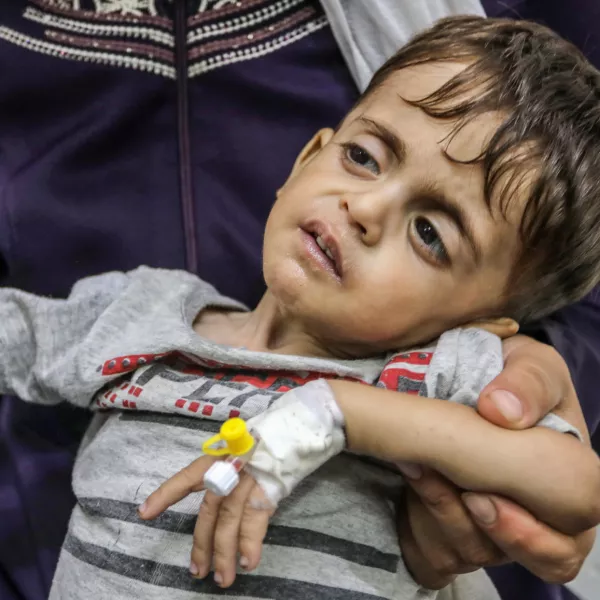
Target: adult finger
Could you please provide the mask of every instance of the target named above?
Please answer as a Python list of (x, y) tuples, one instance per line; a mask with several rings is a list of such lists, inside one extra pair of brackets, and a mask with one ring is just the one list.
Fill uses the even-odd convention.
[(209, 456), (202, 456), (167, 480), (155, 491), (152, 493), (138, 509), (141, 518), (145, 520), (156, 518), (169, 507), (181, 500), (191, 493), (202, 491), (204, 487), (203, 479), (206, 472), (216, 459)]
[(505, 428), (520, 429), (532, 426), (552, 410), (583, 432), (587, 430), (566, 363), (555, 349), (525, 336), (519, 335), (503, 342), (505, 366), (503, 371), (482, 391), (478, 404), (478, 411), (487, 420)]
[(407, 502), (410, 527), (417, 545), (430, 569), (440, 576), (455, 576), (463, 571), (466, 566), (460, 555), (459, 550), (449, 542), (438, 522), (414, 491), (410, 490), (407, 494)]
[(423, 587), (430, 589), (441, 589), (447, 586), (455, 579), (456, 575), (439, 572), (433, 567), (425, 556), (416, 540), (411, 522), (408, 504), (408, 489), (403, 496), (397, 507), (397, 530), (402, 557), (402, 559), (408, 571), (416, 582)]
[(567, 536), (552, 529), (537, 520), (528, 512), (509, 500), (493, 495), (485, 495), (465, 493), (462, 498), (482, 530), (511, 560), (517, 562), (542, 579), (550, 583), (564, 584), (576, 576), (593, 545), (595, 534), (594, 529), (575, 536)]
[(412, 515), (413, 531), (416, 540), (426, 558), (434, 568), (442, 573), (455, 574), (462, 572), (466, 569), (473, 569), (500, 563), (504, 558), (499, 550), (479, 528), (463, 503), (460, 490), (443, 476), (431, 470), (419, 468), (422, 472), (418, 478), (406, 477), (407, 484), (418, 498), (418, 502), (410, 493), (408, 506)]
[(239, 483), (230, 495), (223, 499), (220, 505), (213, 543), (213, 558), (214, 578), (216, 583), (223, 588), (229, 587), (235, 580), (239, 542), (240, 526), (248, 498), (255, 485), (255, 480), (246, 473), (242, 472)]
[(259, 485), (255, 484), (254, 488), (250, 494), (245, 506), (240, 527), (240, 534), (239, 545), (240, 559), (239, 563), (242, 568), (247, 571), (251, 571), (257, 567), (260, 561), (262, 550), (263, 541), (266, 535), (270, 518), (274, 514), (274, 509)]

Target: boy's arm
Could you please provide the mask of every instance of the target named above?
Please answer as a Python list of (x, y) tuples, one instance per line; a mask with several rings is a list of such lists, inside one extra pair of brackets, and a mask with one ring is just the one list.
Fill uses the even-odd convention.
[(571, 435), (567, 435), (542, 427), (521, 431), (506, 430), (489, 423), (469, 407), (455, 403), (384, 390), (341, 381), (331, 381), (330, 385), (344, 417), (348, 449), (388, 461), (408, 461), (424, 464), (442, 473), (459, 486), (472, 491), (491, 492), (507, 496), (532, 512), (537, 518), (566, 533), (579, 532), (600, 522), (600, 462), (594, 452)]
[(77, 353), (77, 347), (93, 327), (99, 317), (110, 305), (121, 291), (128, 285), (129, 275), (122, 273), (110, 273), (88, 278), (76, 283), (68, 299), (56, 299), (41, 297), (10, 288), (0, 288), (0, 393), (17, 395), (24, 400), (44, 404), (55, 404), (64, 400), (55, 384), (61, 377), (57, 371), (62, 371), (62, 378), (68, 378), (69, 358)]

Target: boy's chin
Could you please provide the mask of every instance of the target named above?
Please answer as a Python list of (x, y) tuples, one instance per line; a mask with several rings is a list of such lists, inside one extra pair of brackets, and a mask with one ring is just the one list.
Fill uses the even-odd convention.
[(316, 294), (319, 294), (319, 287), (311, 273), (306, 271), (305, 267), (292, 259), (276, 259), (272, 261), (265, 260), (263, 268), (263, 275), (267, 288), (272, 295), (285, 304), (290, 304), (294, 305), (298, 303), (304, 304), (309, 299)]
[(305, 278), (290, 276), (288, 273), (280, 277), (265, 277), (268, 293), (275, 301), (279, 307), (281, 313), (294, 320), (305, 322), (317, 322), (325, 326), (332, 316), (328, 315), (329, 302), (318, 287)]

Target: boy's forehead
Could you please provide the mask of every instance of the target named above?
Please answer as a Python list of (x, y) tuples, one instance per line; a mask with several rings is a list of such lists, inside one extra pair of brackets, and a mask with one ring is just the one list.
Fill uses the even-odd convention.
[[(410, 103), (420, 101), (434, 93), (450, 80), (468, 67), (467, 63), (438, 61), (404, 68), (389, 75), (380, 86), (359, 103), (346, 119), (345, 123), (351, 123), (361, 116), (384, 120), (383, 124), (400, 138), (404, 137), (403, 132), (407, 125), (407, 120), (414, 122), (415, 117), (419, 120), (423, 137), (429, 131), (449, 155), (460, 161), (472, 160), (483, 153), (504, 118), (499, 112), (488, 112), (463, 120), (460, 124), (456, 121), (429, 117), (420, 109)], [(467, 94), (453, 98), (448, 103), (442, 102), (448, 106), (461, 102), (476, 93), (478, 86), (474, 85)], [(416, 112), (424, 113), (417, 116)]]
[[(497, 111), (481, 113), (461, 120), (441, 119), (428, 116), (423, 110), (409, 103), (420, 101), (435, 92), (456, 75), (464, 71), (468, 64), (456, 62), (433, 62), (404, 68), (391, 74), (383, 83), (356, 106), (343, 123), (348, 126), (365, 117), (380, 124), (409, 146), (411, 142), (421, 145), (428, 138), (455, 161), (472, 161), (483, 154), (506, 116)], [(453, 99), (446, 104), (450, 106), (462, 101), (477, 93), (477, 84), (467, 94)], [(418, 127), (418, 139), (410, 139), (410, 130)]]
[(466, 69), (469, 65), (463, 62), (438, 61), (405, 67), (389, 75), (381, 86), (381, 91), (388, 87), (390, 94), (394, 90), (408, 100), (419, 100), (433, 93), (454, 77)]

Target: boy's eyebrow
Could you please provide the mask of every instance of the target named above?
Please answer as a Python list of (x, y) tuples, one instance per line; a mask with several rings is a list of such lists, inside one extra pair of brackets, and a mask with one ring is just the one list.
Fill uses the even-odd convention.
[(406, 146), (402, 139), (397, 136), (397, 134), (384, 125), (365, 116), (361, 115), (357, 120), (370, 129), (390, 147), (396, 156), (399, 162), (401, 162), (405, 159), (407, 151)]

